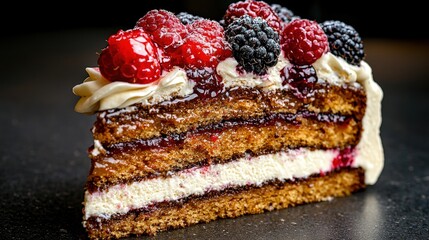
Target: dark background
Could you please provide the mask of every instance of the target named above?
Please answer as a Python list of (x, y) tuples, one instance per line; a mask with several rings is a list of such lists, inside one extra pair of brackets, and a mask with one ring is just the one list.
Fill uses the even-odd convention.
[[(92, 144), (91, 128), (95, 116), (86, 116), (72, 111), (79, 97), (73, 95), (71, 88), (86, 78), (85, 67), (96, 65), (99, 50), (105, 46), (107, 37), (119, 29), (132, 28), (137, 20), (151, 9), (162, 8), (176, 12), (184, 11), (214, 19), (220, 19), (231, 1), (184, 0), (180, 1), (155, 0), (132, 3), (125, 1), (95, 3), (71, 1), (58, 1), (48, 4), (38, 1), (27, 3), (15, 1), (0, 6), (0, 194), (0, 239), (85, 239), (86, 234), (81, 224), (84, 185), (91, 164), (85, 150)], [(413, 1), (405, 1), (395, 4), (354, 0), (344, 1), (276, 1), (289, 8), (302, 17), (322, 21), (330, 19), (341, 20), (355, 27), (364, 39), (366, 59), (373, 69), (374, 78), (385, 91), (382, 106), (383, 122), (381, 128), (381, 135), (385, 152), (385, 167), (377, 183), (366, 190), (345, 198), (235, 219), (221, 220), (161, 234), (154, 239), (339, 239), (429, 239), (428, 217), (429, 213), (429, 106), (429, 31), (427, 25), (427, 8)]]
[[(16, 1), (9, 3), (9, 7), (2, 7), (0, 19), (2, 23), (1, 35), (20, 35), (29, 33), (59, 31), (71, 29), (96, 28), (128, 29), (133, 27), (136, 21), (151, 9), (165, 9), (177, 13), (183, 11), (215, 20), (220, 20), (224, 14), (229, 4), (237, 1), (231, 0), (216, 1), (200, 0), (156, 0), (154, 1), (115, 1), (111, 4), (104, 2), (55, 1), (49, 4), (38, 1), (33, 1), (29, 3), (23, 3)], [(288, 8), (301, 17), (319, 21), (335, 19), (343, 21), (355, 27), (363, 37), (406, 39), (429, 39), (429, 30), (427, 23), (427, 8), (416, 0), (406, 1), (391, 1), (380, 2), (364, 0), (340, 1), (335, 0), (327, 1), (318, 0), (302, 1), (271, 0), (266, 3), (278, 3)]]

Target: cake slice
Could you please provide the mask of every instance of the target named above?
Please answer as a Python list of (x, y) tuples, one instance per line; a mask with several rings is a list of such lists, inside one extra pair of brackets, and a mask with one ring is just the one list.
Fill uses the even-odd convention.
[(291, 11), (278, 5), (271, 6), (261, 1), (247, 1), (230, 4), (225, 14), (222, 24), (185, 13), (175, 14), (165, 10), (152, 10), (141, 18), (133, 29), (121, 30), (109, 37), (107, 46), (100, 54), (97, 67), (87, 68), (88, 79), (73, 88), (73, 92), (81, 97), (75, 108), (77, 112), (97, 115), (92, 131), (95, 144), (88, 149), (91, 166), (85, 189), (83, 223), (91, 239), (118, 238), (133, 235), (154, 235), (158, 232), (222, 218), (232, 218), (247, 214), (254, 214), (348, 195), (376, 182), (383, 168), (383, 151), (380, 136), (382, 89), (373, 81), (371, 69), (364, 59), (363, 44), (357, 32), (351, 26), (339, 21), (316, 22), (294, 16)]

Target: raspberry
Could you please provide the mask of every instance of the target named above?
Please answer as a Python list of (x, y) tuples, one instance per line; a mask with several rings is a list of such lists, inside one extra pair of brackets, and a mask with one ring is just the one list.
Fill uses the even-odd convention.
[(142, 27), (145, 31), (151, 35), (153, 41), (159, 46), (164, 49), (168, 52), (173, 52), (184, 43), (184, 39), (187, 34), (187, 30), (185, 26), (181, 23), (180, 19), (176, 17), (173, 13), (165, 10), (151, 10), (144, 16), (137, 21), (136, 27)]
[(166, 70), (167, 71), (173, 68), (173, 66), (180, 66), (181, 62), (181, 56), (177, 55), (179, 54), (177, 52), (176, 55), (172, 54), (167, 54), (163, 49), (159, 48), (158, 49), (157, 53), (158, 57), (158, 60), (161, 65), (162, 70)]
[(217, 74), (215, 68), (204, 67), (199, 69), (187, 69), (186, 71), (188, 78), (196, 83), (194, 87), (194, 92), (201, 98), (210, 98), (216, 96), (224, 91), (224, 85), (222, 81), (221, 82), (221, 77)]
[(115, 34), (109, 37), (107, 47), (103, 49), (98, 60), (98, 63), (101, 74), (107, 79), (111, 81), (121, 81), (133, 83), (140, 83), (145, 84), (155, 81), (160, 78), (161, 68), (157, 54), (157, 49), (148, 36), (142, 29), (139, 28), (135, 29), (125, 31), (120, 30)]
[(232, 48), (234, 57), (238, 61), (239, 65), (243, 67), (246, 72), (253, 72), (259, 74), (265, 74), (268, 68), (276, 65), (280, 51), (279, 38), (278, 33), (271, 28), (264, 20), (258, 17), (256, 18), (251, 18), (248, 14), (234, 20), (226, 29), (226, 37)]
[(324, 31), (328, 38), (330, 50), (334, 55), (341, 57), (351, 64), (359, 66), (365, 55), (361, 38), (355, 29), (351, 26), (344, 23), (340, 21), (325, 21), (320, 25)]
[(202, 19), (201, 17), (190, 14), (186, 12), (181, 12), (178, 14), (175, 15), (181, 20), (182, 24), (187, 25), (192, 23), (197, 20)]
[(283, 68), (281, 72), (281, 77), (283, 81), (282, 85), (288, 84), (294, 91), (294, 95), (300, 98), (305, 98), (311, 95), (314, 91), (314, 87), (317, 81), (317, 74), (315, 70), (312, 65), (294, 65), (287, 67)]
[(189, 25), (187, 25), (189, 31), (189, 35), (181, 48), (183, 56), (183, 61), (186, 67), (191, 68), (214, 67), (222, 60), (230, 56), (231, 52), (224, 38), (224, 33), (223, 29), (218, 22), (205, 19), (201, 19), (196, 21)]
[(224, 30), (223, 28), (218, 22), (206, 19), (200, 19), (196, 21), (194, 21), (191, 25), (187, 25), (187, 28), (190, 34), (200, 34), (207, 38), (207, 40), (212, 42), (222, 40), (224, 36)]
[(194, 87), (194, 92), (196, 92), (199, 97), (204, 98), (214, 97), (223, 91), (224, 87), (220, 76), (217, 75), (216, 71), (216, 67), (219, 61), (231, 56), (231, 51), (227, 43), (224, 39), (224, 31), (222, 27), (218, 22), (205, 19), (199, 19), (188, 25), (187, 27), (189, 34), (181, 48), (183, 55), (183, 60), (188, 78), (196, 83)]
[(296, 19), (291, 22), (285, 26), (282, 33), (282, 37), (281, 41), (283, 52), (284, 50), (285, 55), (292, 63), (300, 65), (306, 65), (314, 63), (316, 60), (322, 56), (322, 54), (328, 51), (328, 42), (327, 37), (322, 29), (315, 21), (311, 21), (306, 19)]
[(234, 21), (234, 19), (238, 18), (244, 15), (247, 15), (253, 18), (260, 17), (266, 21), (271, 28), (280, 33), (281, 29), (282, 29), (281, 20), (272, 8), (266, 3), (262, 1), (246, 0), (247, 1), (242, 1), (230, 4), (224, 16), (225, 24), (228, 25)]

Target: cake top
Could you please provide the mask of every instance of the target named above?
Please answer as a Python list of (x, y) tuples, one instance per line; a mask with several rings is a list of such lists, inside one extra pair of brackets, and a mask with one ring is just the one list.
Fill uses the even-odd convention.
[(277, 4), (269, 5), (262, 1), (247, 0), (230, 4), (220, 22), (185, 13), (175, 14), (166, 10), (151, 10), (138, 20), (132, 29), (120, 30), (108, 38), (108, 44), (99, 54), (98, 67), (86, 68), (89, 76), (83, 83), (73, 87), (73, 92), (81, 98), (74, 109), (78, 112), (89, 113), (110, 109), (123, 108), (137, 103), (146, 104), (154, 104), (175, 98), (197, 97), (204, 98), (211, 98), (232, 87), (259, 88), (268, 91), (287, 88), (293, 89), (300, 98), (312, 97), (312, 88), (317, 81), (327, 81), (335, 84), (358, 81), (371, 71), (364, 61), (364, 52), (361, 38), (354, 28), (340, 21), (326, 21), (321, 23), (296, 16), (288, 9)]

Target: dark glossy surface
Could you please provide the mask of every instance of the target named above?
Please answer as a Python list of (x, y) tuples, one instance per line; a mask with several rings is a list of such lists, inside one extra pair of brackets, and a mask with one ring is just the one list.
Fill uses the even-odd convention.
[[(95, 53), (103, 47), (110, 31), (76, 31), (0, 40), (2, 47), (0, 93), (0, 239), (84, 239), (86, 235), (81, 225), (81, 203), (83, 199), (83, 187), (90, 164), (85, 151), (91, 144), (90, 128), (94, 120), (93, 116), (82, 115), (74, 112), (73, 107), (77, 99), (70, 89), (85, 78), (84, 68), (96, 64), (97, 57)], [(309, 239), (429, 239), (429, 233), (429, 91), (429, 44), (422, 42), (412, 43), (366, 40), (367, 61), (373, 66), (375, 77), (384, 90), (382, 135), (386, 158), (385, 167), (377, 184), (349, 197), (262, 214), (217, 221), (159, 234), (157, 239)]]

